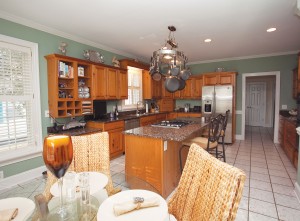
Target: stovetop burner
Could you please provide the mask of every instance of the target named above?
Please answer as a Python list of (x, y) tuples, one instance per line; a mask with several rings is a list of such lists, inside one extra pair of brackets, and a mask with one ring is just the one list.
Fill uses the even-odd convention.
[(151, 125), (151, 126), (156, 127), (170, 128), (174, 128), (178, 129), (184, 126), (190, 124), (188, 123), (192, 123), (188, 121), (178, 121), (174, 120), (172, 121), (162, 121), (158, 123), (152, 124)]

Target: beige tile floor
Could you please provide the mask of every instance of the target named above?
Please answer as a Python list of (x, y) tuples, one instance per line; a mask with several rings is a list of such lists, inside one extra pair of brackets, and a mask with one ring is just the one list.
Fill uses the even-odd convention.
[[(300, 221), (300, 204), (296, 197), (294, 190), (294, 184), (296, 180), (297, 173), (295, 169), (280, 147), (272, 142), (271, 133), (269, 129), (258, 127), (246, 127), (246, 136), (244, 141), (237, 141), (232, 145), (228, 145), (226, 149), (227, 159), (227, 163), (231, 164), (244, 170), (247, 176), (246, 183), (244, 188), (243, 195), (236, 218), (237, 221), (271, 221), (275, 220), (296, 221)], [(32, 199), (37, 194), (43, 191), (45, 185), (45, 181), (42, 177), (12, 188), (4, 192), (0, 193), (0, 198), (13, 197), (19, 196)], [(125, 155), (111, 161), (111, 169), (113, 181), (115, 185), (120, 187), (124, 190), (128, 189), (126, 188), (124, 169), (125, 166)]]

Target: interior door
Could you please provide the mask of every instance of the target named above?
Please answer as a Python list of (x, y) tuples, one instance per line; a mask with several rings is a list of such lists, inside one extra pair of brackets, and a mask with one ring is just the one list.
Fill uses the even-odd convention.
[(266, 95), (266, 84), (262, 82), (260, 83), (251, 83), (247, 84), (246, 104), (246, 125), (255, 126), (264, 126), (265, 124), (265, 114), (266, 98), (265, 93)]

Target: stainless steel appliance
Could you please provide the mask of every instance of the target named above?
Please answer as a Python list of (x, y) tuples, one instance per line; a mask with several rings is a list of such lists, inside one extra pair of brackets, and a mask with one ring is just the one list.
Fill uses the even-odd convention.
[(202, 114), (204, 117), (217, 116), (218, 114), (222, 114), (224, 115), (227, 110), (230, 110), (230, 113), (228, 119), (226, 131), (225, 136), (225, 143), (232, 143), (232, 119), (233, 97), (233, 87), (230, 85), (225, 85), (223, 86), (203, 86), (202, 89)]
[(174, 128), (178, 129), (184, 126), (190, 124), (188, 123), (192, 123), (188, 121), (177, 120), (173, 120), (171, 121), (162, 121), (158, 123), (152, 124), (151, 125), (151, 126), (156, 127), (170, 128)]

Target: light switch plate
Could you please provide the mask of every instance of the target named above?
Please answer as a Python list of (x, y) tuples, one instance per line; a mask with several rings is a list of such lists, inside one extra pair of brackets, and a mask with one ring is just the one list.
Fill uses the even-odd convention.
[(285, 110), (287, 109), (287, 105), (282, 105), (282, 109)]

